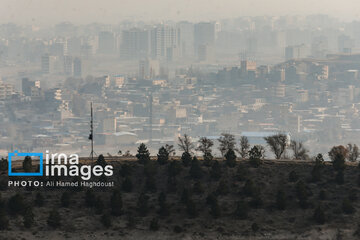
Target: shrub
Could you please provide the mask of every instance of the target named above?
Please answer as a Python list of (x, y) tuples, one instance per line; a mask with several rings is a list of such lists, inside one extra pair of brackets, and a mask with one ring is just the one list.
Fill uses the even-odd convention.
[(210, 173), (210, 177), (215, 180), (219, 180), (220, 179), (222, 175), (222, 171), (220, 163), (216, 160), (215, 159), (211, 167)]
[(306, 208), (307, 206), (307, 201), (309, 193), (307, 187), (303, 181), (299, 181), (296, 185), (296, 191), (297, 197), (299, 201), (299, 204), (301, 208)]
[(131, 175), (133, 171), (132, 167), (128, 164), (125, 164), (121, 165), (121, 168), (119, 172), (122, 177), (127, 177)]
[(341, 185), (344, 184), (344, 172), (341, 170), (339, 170), (336, 175), (335, 179), (337, 184)]
[(262, 162), (263, 155), (264, 149), (262, 146), (255, 146), (250, 150), (249, 155), (249, 162), (252, 167), (256, 167), (256, 168), (260, 166)]
[(31, 228), (33, 226), (34, 222), (34, 215), (32, 209), (33, 208), (28, 207), (25, 211), (23, 218), (23, 221), (25, 228)]
[(95, 207), (96, 213), (97, 214), (101, 214), (103, 212), (104, 208), (104, 204), (100, 196), (99, 195), (96, 199), (94, 207)]
[(126, 192), (132, 192), (133, 187), (133, 183), (132, 182), (131, 177), (127, 176), (122, 184), (122, 190)]
[(196, 157), (194, 157), (191, 163), (191, 167), (189, 171), (190, 175), (193, 179), (198, 179), (202, 178), (203, 174), (203, 173), (200, 163)]
[(325, 215), (324, 211), (320, 205), (315, 209), (313, 217), (315, 221), (319, 224), (324, 224), (326, 219), (325, 216)]
[(238, 181), (243, 181), (247, 179), (248, 174), (248, 170), (244, 164), (239, 164), (238, 169), (237, 167), (236, 178)]
[(248, 216), (248, 208), (247, 203), (243, 201), (238, 201), (236, 205), (236, 209), (234, 213), (235, 217), (239, 219), (246, 219)]
[(6, 159), (2, 158), (0, 161), (0, 171), (7, 171), (8, 169), (8, 161)]
[(180, 226), (176, 225), (175, 225), (173, 230), (175, 233), (179, 233), (183, 232), (183, 230)]
[(150, 223), (149, 229), (152, 231), (158, 231), (159, 229), (159, 225), (158, 220), (157, 218), (153, 218)]
[(204, 189), (202, 184), (201, 181), (197, 181), (194, 185), (193, 188), (193, 192), (197, 194), (202, 194), (204, 193)]
[(255, 193), (256, 189), (256, 188), (252, 180), (247, 180), (243, 188), (243, 193), (248, 196), (252, 196)]
[(188, 167), (190, 164), (192, 160), (191, 154), (188, 152), (184, 152), (181, 157), (181, 160), (183, 164), (183, 166)]
[(55, 209), (51, 211), (47, 220), (47, 223), (50, 227), (57, 228), (61, 225), (61, 217), (57, 210)]
[(181, 164), (177, 161), (171, 161), (170, 165), (169, 163), (168, 172), (168, 176), (171, 177), (176, 177), (177, 175), (181, 173), (182, 169), (182, 168)]
[(169, 215), (169, 211), (168, 204), (166, 202), (166, 194), (163, 192), (159, 194), (158, 200), (160, 208), (159, 213), (162, 216), (167, 216)]
[(259, 227), (257, 223), (253, 223), (251, 227), (251, 228), (253, 232), (257, 232), (259, 229)]
[(63, 192), (62, 196), (61, 197), (61, 206), (64, 207), (69, 207), (70, 205), (70, 193), (68, 192)]
[(111, 227), (112, 223), (111, 215), (108, 213), (104, 213), (101, 218), (101, 222), (105, 228), (107, 228)]
[(284, 210), (286, 207), (286, 196), (284, 192), (285, 191), (280, 190), (277, 192), (276, 199), (276, 207), (280, 210)]
[(253, 208), (258, 208), (262, 206), (263, 202), (262, 198), (261, 197), (261, 192), (257, 189), (253, 195), (252, 193), (252, 198), (250, 202), (250, 206)]
[(206, 204), (211, 205), (215, 202), (217, 201), (216, 195), (214, 193), (210, 193), (210, 195), (209, 193), (206, 199)]
[(289, 182), (294, 182), (298, 181), (299, 178), (296, 172), (294, 170), (290, 172), (289, 175), (288, 180), (289, 178)]
[(142, 216), (146, 216), (147, 215), (149, 211), (148, 202), (149, 198), (145, 193), (141, 193), (138, 199), (137, 205), (137, 209), (138, 213)]
[(349, 195), (348, 197), (350, 201), (354, 202), (358, 200), (357, 193), (355, 189), (351, 189), (353, 190), (350, 190)]
[(4, 209), (0, 208), (0, 230), (6, 230), (8, 228), (9, 224), (9, 220)]
[(85, 194), (85, 205), (88, 207), (93, 207), (95, 202), (96, 198), (95, 194), (90, 190), (87, 190)]
[(198, 212), (195, 202), (192, 200), (190, 198), (187, 202), (186, 207), (187, 212), (189, 217), (192, 218), (194, 218), (198, 216)]
[(153, 193), (157, 191), (156, 180), (154, 176), (147, 176), (146, 179), (145, 186), (145, 190)]
[(18, 193), (17, 193), (9, 199), (8, 203), (8, 207), (11, 213), (16, 214), (17, 214), (21, 213), (25, 211), (27, 207), (24, 199), (22, 195)]
[(221, 215), (221, 209), (216, 198), (215, 199), (210, 206), (210, 214), (211, 214), (214, 219), (215, 217), (215, 219), (220, 217)]
[(119, 190), (114, 190), (113, 192), (110, 200), (111, 214), (115, 216), (120, 216), (122, 213), (122, 209), (123, 205), (121, 193)]
[(219, 195), (225, 195), (229, 193), (229, 189), (228, 184), (226, 180), (221, 180), (218, 185), (216, 192)]
[(236, 166), (236, 155), (233, 149), (229, 149), (225, 155), (226, 163), (228, 167), (232, 168)]
[(342, 209), (345, 214), (353, 214), (356, 210), (353, 206), (351, 201), (347, 198), (343, 200), (342, 205)]
[(327, 195), (325, 190), (321, 190), (319, 193), (319, 199), (322, 200), (326, 200), (327, 196)]
[(35, 201), (35, 205), (39, 207), (40, 207), (44, 206), (45, 202), (43, 195), (39, 192), (36, 194)]

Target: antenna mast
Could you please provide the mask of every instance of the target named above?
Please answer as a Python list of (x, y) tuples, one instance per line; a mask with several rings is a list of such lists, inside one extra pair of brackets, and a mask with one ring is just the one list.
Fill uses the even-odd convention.
[(94, 159), (94, 148), (93, 141), (94, 137), (93, 124), (93, 110), (92, 101), (90, 105), (91, 109), (91, 113), (90, 126), (90, 131), (89, 140), (91, 140), (91, 151), (90, 155), (92, 162)]

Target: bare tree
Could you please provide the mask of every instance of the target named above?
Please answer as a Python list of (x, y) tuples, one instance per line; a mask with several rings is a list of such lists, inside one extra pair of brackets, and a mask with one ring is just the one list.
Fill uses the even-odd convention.
[(194, 146), (192, 142), (191, 143), (191, 138), (186, 134), (185, 133), (183, 137), (179, 137), (178, 140), (179, 138), (179, 143), (178, 145), (181, 150), (186, 153), (191, 153), (192, 149), (193, 151)]
[(306, 149), (301, 141), (291, 140), (290, 147), (292, 149), (293, 153), (294, 160), (295, 159), (305, 160), (309, 158), (308, 154), (308, 150)]
[(347, 146), (348, 154), (347, 159), (352, 162), (356, 162), (359, 156), (359, 150), (356, 144), (351, 144), (350, 142)]
[(238, 151), (241, 157), (241, 158), (245, 159), (248, 155), (248, 154), (250, 147), (249, 141), (247, 137), (246, 136), (242, 136), (240, 139), (240, 147), (239, 151)]
[(214, 144), (212, 140), (205, 137), (201, 137), (198, 142), (199, 144), (199, 145), (196, 149), (196, 150), (201, 152), (204, 154), (202, 155), (211, 154), (212, 150), (211, 148)]
[(175, 156), (176, 153), (173, 145), (166, 144), (165, 147), (165, 148), (169, 155), (169, 156), (173, 155), (171, 156)]
[(287, 144), (287, 135), (279, 133), (277, 134), (272, 136), (266, 137), (264, 137), (265, 140), (274, 154), (275, 154), (276, 159), (281, 159), (283, 155), (285, 152)]
[(219, 149), (223, 157), (230, 149), (232, 150), (236, 150), (235, 147), (236, 143), (234, 135), (226, 133), (222, 133), (219, 139), (218, 140), (220, 143)]

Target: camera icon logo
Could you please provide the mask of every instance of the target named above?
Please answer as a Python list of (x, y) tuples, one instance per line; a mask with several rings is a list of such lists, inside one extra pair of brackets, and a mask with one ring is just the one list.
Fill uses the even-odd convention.
[[(43, 176), (43, 153), (20, 153), (16, 150), (12, 153), (8, 153), (8, 175), (11, 176)], [(12, 161), (16, 160), (13, 158), (18, 157), (28, 157), (26, 156), (33, 157), (38, 157), (40, 162), (39, 163), (39, 167), (40, 171), (38, 172), (12, 172)]]

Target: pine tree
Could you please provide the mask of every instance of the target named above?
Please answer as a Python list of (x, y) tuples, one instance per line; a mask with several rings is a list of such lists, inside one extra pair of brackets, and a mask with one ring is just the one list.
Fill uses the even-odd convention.
[(23, 162), (23, 168), (25, 172), (32, 172), (32, 160), (30, 156), (26, 156)]
[(160, 165), (164, 165), (168, 162), (169, 158), (169, 154), (167, 150), (163, 145), (159, 150), (157, 156), (157, 160)]
[(232, 168), (236, 166), (236, 155), (233, 149), (229, 149), (225, 155), (226, 162), (227, 166)]
[(145, 164), (149, 162), (150, 160), (150, 155), (149, 151), (144, 143), (141, 143), (139, 147), (138, 146), (138, 151), (137, 151), (138, 153), (136, 155), (137, 158), (139, 163), (141, 164)]
[(105, 158), (101, 153), (98, 157), (97, 162), (96, 160), (96, 164), (101, 166), (104, 167), (107, 165), (105, 159)]

